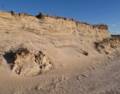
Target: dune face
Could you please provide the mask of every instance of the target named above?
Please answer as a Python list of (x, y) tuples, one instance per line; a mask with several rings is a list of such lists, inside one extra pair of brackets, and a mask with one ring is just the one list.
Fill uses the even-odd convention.
[(37, 16), (33, 16), (26, 14), (21, 13), (17, 14), (13, 12), (0, 12), (0, 81), (1, 79), (0, 86), (0, 94), (119, 94), (120, 92), (119, 88), (120, 88), (119, 84), (120, 80), (119, 68), (120, 66), (119, 62), (120, 50), (120, 40), (119, 36), (111, 35), (108, 30), (108, 26), (103, 24), (93, 25), (81, 22), (75, 21), (76, 20), (61, 17), (47, 16), (48, 15), (38, 14)]

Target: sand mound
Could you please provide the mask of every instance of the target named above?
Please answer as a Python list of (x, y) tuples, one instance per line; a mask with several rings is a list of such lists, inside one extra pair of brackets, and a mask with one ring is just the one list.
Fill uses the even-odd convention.
[(22, 76), (31, 76), (38, 75), (51, 69), (52, 67), (52, 65), (50, 61), (46, 55), (42, 52), (40, 51), (35, 54), (30, 52), (28, 49), (24, 48), (20, 48), (14, 51), (9, 51), (5, 53), (4, 57), (9, 65), (10, 65), (11, 70), (15, 73)]

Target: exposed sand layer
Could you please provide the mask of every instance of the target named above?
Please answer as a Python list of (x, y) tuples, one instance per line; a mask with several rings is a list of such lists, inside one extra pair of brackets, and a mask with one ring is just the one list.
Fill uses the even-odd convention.
[(51, 69), (52, 68), (52, 64), (49, 60), (47, 56), (40, 51), (35, 54), (30, 52), (29, 51), (28, 49), (24, 48), (19, 48), (16, 50), (10, 51), (5, 53), (4, 56), (4, 57), (6, 61), (10, 67), (11, 70), (17, 74), (21, 76), (33, 76), (38, 75)]
[(53, 17), (45, 16), (41, 18), (40, 15), (36, 17), (24, 14), (19, 14), (3, 12), (0, 12), (0, 94), (120, 94), (120, 58), (119, 60), (120, 54), (120, 38), (115, 36), (111, 36), (106, 25), (92, 25), (80, 22), (76, 22), (72, 19), (67, 19), (59, 17)]

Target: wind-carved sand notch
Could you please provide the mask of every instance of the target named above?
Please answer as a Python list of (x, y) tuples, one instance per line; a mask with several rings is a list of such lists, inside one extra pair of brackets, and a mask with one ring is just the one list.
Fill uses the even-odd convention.
[(5, 59), (7, 63), (10, 67), (10, 68), (12, 71), (13, 72), (18, 75), (23, 76), (33, 76), (38, 75), (47, 71), (48, 71), (53, 68), (53, 65), (49, 59), (42, 51), (38, 51), (37, 53), (33, 53), (31, 52), (26, 48), (20, 48), (16, 50), (11, 50), (5, 53), (4, 56)]

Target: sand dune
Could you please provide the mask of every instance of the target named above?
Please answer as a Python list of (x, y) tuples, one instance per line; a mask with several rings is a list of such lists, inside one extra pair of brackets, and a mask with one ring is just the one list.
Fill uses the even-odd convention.
[(120, 68), (120, 62), (119, 58), (120, 54), (120, 40), (119, 36), (111, 36), (110, 32), (108, 32), (108, 26), (103, 24), (93, 25), (81, 22), (76, 21), (72, 19), (66, 19), (68, 18), (50, 16), (42, 15), (33, 16), (25, 14), (18, 14), (11, 12), (12, 13), (6, 12), (0, 12), (0, 81), (0, 94), (120, 94), (120, 87), (119, 83), (120, 75), (119, 76)]

